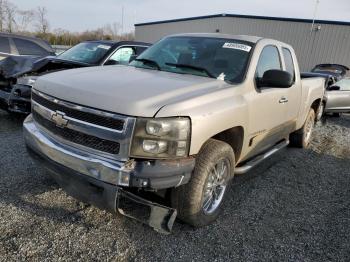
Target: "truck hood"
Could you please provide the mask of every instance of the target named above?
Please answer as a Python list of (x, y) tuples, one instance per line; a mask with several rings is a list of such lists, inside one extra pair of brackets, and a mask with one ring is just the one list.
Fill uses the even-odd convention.
[(163, 106), (204, 94), (227, 86), (227, 84), (223, 81), (206, 77), (178, 74), (160, 71), (137, 68), (130, 66), (110, 66), (106, 67), (93, 67), (76, 69), (49, 74), (38, 78), (34, 87), (37, 90), (60, 99), (85, 106), (121, 114), (134, 116), (153, 117)]

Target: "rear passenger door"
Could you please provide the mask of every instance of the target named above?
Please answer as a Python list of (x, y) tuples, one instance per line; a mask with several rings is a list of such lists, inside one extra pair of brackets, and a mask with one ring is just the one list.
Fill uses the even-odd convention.
[[(251, 147), (251, 151), (247, 157), (251, 157), (272, 146), (281, 140), (286, 136), (284, 128), (287, 106), (283, 101), (287, 93), (286, 88), (266, 87), (259, 88), (256, 86), (255, 92), (251, 95), (249, 113), (250, 138), (249, 145)], [(266, 71), (274, 69), (282, 70), (282, 61), (278, 47), (274, 45), (266, 45), (261, 52), (256, 69), (256, 82), (260, 80)]]

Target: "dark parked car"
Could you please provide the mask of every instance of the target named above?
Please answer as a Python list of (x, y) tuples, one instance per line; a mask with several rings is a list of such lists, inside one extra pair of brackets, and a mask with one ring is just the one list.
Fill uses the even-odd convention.
[(47, 73), (76, 68), (97, 66), (101, 66), (123, 64), (128, 64), (130, 60), (134, 58), (150, 46), (148, 43), (129, 41), (102, 41), (85, 41), (74, 46), (66, 51), (55, 57), (51, 56), (39, 59), (14, 57), (8, 58), (0, 62), (0, 108), (4, 109), (11, 112), (24, 113), (30, 113), (31, 109), (30, 96), (32, 87), (38, 77)]
[(336, 79), (336, 81), (338, 81), (344, 77), (350, 69), (347, 66), (338, 64), (317, 64), (311, 71), (311, 72), (316, 73), (329, 74), (335, 77)]
[(5, 33), (0, 33), (0, 60), (10, 56), (32, 56), (43, 57), (51, 55), (56, 55), (53, 49), (48, 43), (43, 40), (37, 38)]

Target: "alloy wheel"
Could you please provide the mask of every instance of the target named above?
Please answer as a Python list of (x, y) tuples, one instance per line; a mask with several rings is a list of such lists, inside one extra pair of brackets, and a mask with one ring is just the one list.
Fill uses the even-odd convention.
[(221, 203), (223, 199), (224, 194), (226, 190), (229, 174), (229, 159), (221, 159), (218, 163), (213, 166), (208, 177), (207, 182), (204, 189), (204, 199), (202, 207), (204, 214), (211, 214), (217, 210)]

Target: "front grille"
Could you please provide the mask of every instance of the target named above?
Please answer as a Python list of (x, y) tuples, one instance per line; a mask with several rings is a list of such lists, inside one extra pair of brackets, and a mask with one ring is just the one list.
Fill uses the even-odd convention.
[(102, 116), (95, 114), (74, 109), (58, 104), (46, 99), (43, 97), (33, 92), (32, 93), (32, 100), (49, 109), (53, 111), (60, 111), (66, 114), (66, 116), (93, 124), (113, 129), (120, 131), (124, 129), (124, 121), (120, 119), (116, 119), (106, 116)]
[(54, 134), (62, 138), (63, 139), (67, 140), (76, 144), (82, 145), (96, 150), (111, 154), (118, 154), (120, 149), (120, 143), (103, 139), (93, 136), (82, 133), (71, 129), (58, 127), (51, 121), (46, 119), (36, 112), (34, 110), (33, 115), (36, 122)]

